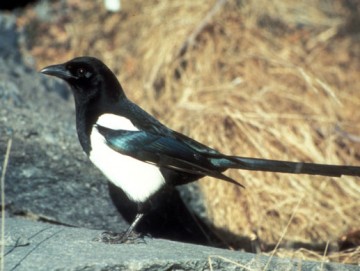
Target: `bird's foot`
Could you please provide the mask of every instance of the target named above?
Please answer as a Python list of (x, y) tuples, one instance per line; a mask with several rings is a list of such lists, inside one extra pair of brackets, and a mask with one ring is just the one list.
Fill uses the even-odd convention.
[(109, 231), (105, 231), (93, 240), (99, 242), (100, 242), (108, 244), (142, 244), (146, 243), (145, 238), (144, 240), (144, 235), (140, 234), (141, 233), (132, 232), (128, 234), (125, 232), (118, 233)]

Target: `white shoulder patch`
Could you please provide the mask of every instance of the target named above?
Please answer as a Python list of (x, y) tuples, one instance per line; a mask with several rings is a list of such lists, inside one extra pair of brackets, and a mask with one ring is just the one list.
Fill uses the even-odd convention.
[(139, 131), (128, 118), (123, 117), (118, 115), (108, 113), (100, 116), (97, 121), (96, 124), (114, 130), (120, 130), (135, 131)]

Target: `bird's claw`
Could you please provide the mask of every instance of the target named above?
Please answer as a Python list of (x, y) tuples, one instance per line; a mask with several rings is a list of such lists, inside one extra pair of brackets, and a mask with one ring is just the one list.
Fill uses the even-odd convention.
[(105, 231), (95, 238), (94, 241), (109, 244), (146, 244), (146, 242), (143, 235), (135, 232), (131, 232), (131, 233), (127, 235), (126, 232), (124, 232), (118, 233), (109, 231)]

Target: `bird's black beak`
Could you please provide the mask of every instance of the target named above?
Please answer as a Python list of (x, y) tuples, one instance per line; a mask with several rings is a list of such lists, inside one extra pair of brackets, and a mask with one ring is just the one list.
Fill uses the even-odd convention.
[(39, 71), (42, 73), (48, 75), (55, 76), (62, 79), (66, 80), (71, 79), (76, 79), (76, 77), (71, 74), (66, 68), (65, 65), (61, 64), (57, 64), (59, 65), (54, 65), (48, 66)]

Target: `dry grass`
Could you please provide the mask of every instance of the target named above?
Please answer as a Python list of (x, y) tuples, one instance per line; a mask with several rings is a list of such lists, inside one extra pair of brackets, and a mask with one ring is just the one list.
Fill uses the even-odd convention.
[[(68, 0), (68, 13), (56, 16), (52, 23), (37, 22), (31, 10), (18, 23), (33, 29), (34, 37), (30, 51), (36, 58), (39, 67), (81, 55), (94, 55), (104, 60), (118, 75), (129, 97), (173, 128), (221, 150), (225, 153), (245, 156), (339, 164), (360, 165), (359, 121), (360, 117), (359, 44), (355, 34), (346, 32), (350, 28), (348, 19), (360, 10), (359, 4), (354, 10), (347, 9), (344, 1), (297, 1), (293, 0), (277, 1), (229, 1), (218, 9), (183, 55), (178, 51), (215, 5), (215, 1), (125, 1), (123, 9), (119, 14), (107, 14), (100, 1), (86, 2), (87, 6), (77, 0)], [(259, 241), (261, 250), (277, 243), (289, 220), (293, 217), (276, 255), (324, 260), (323, 252), (328, 242), (331, 246), (325, 258), (346, 263), (360, 263), (360, 249), (355, 247), (350, 252), (340, 251), (338, 240), (347, 238), (347, 233), (359, 230), (360, 204), (360, 183), (358, 178), (346, 177), (339, 179), (322, 177), (238, 171), (228, 172), (248, 188), (243, 191), (234, 186), (212, 179), (201, 180), (201, 187), (206, 199), (208, 213), (216, 226)], [(321, 251), (293, 250), (298, 243), (306, 244)], [(300, 198), (303, 198), (295, 214), (294, 209)], [(359, 233), (352, 240), (359, 245)]]
[(8, 141), (7, 147), (5, 155), (3, 164), (1, 170), (0, 184), (1, 210), (1, 224), (0, 239), (1, 237), (0, 246), (0, 270), (2, 271), (6, 269), (4, 269), (5, 263), (5, 258), (4, 260), (5, 254), (5, 178), (8, 164), (9, 160), (12, 143), (12, 139), (11, 137)]

